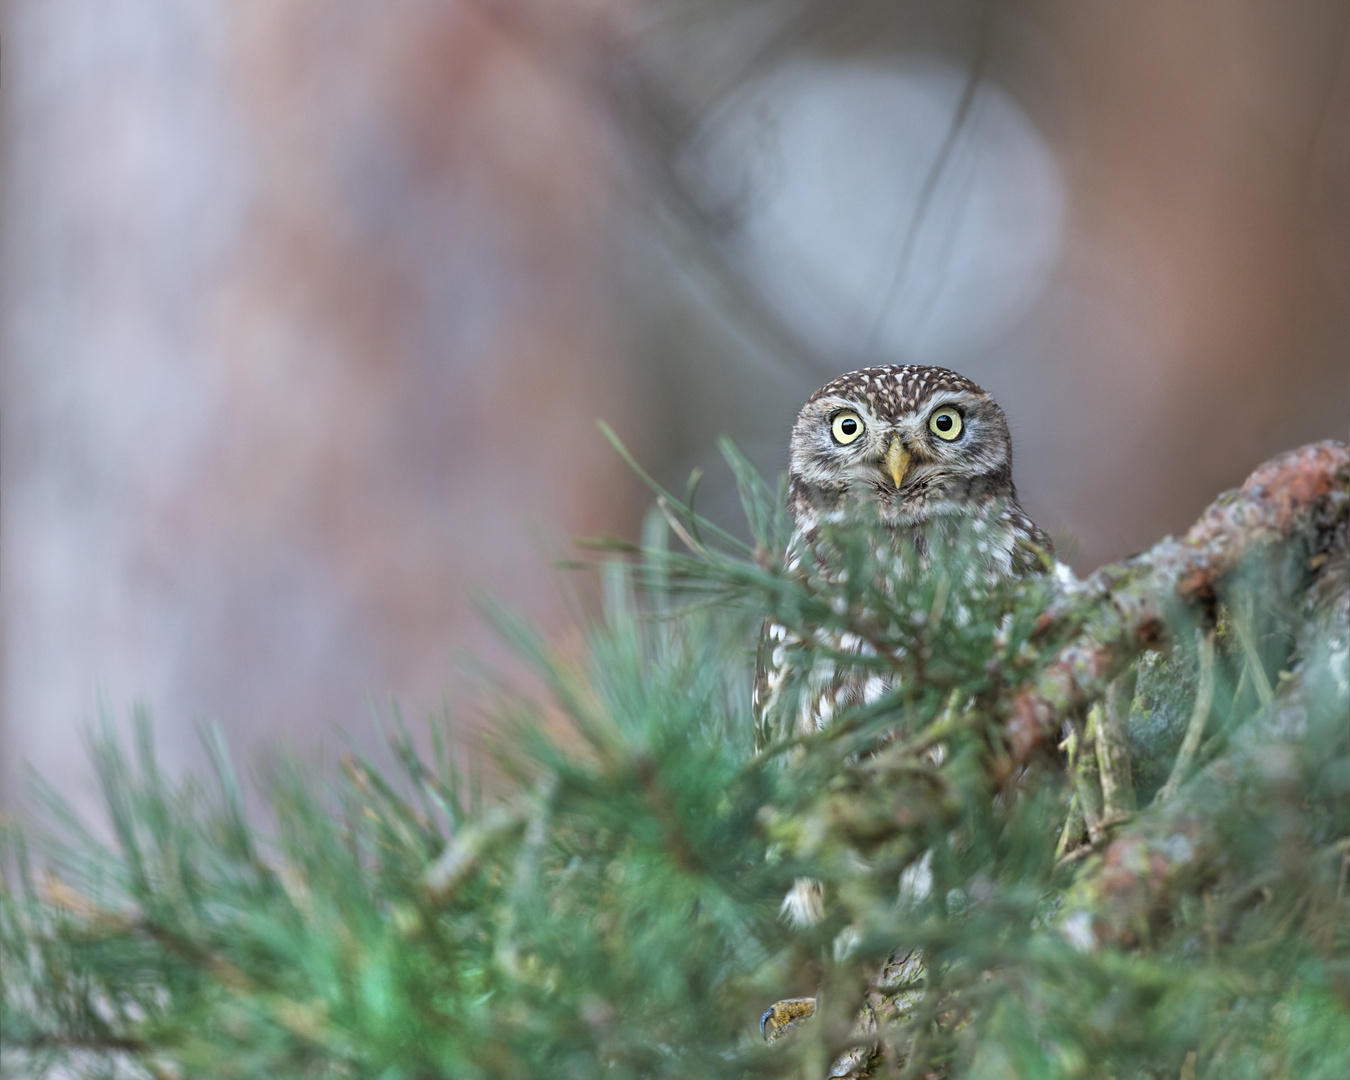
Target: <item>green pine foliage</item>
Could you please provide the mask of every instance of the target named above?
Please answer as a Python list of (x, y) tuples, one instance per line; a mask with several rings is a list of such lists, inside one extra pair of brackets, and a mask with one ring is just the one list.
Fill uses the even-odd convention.
[[(226, 752), (213, 736), (214, 775), (173, 784), (157, 769), (146, 726), (132, 755), (107, 736), (92, 744), (115, 840), (100, 840), (50, 796), (29, 825), (5, 824), (0, 920), (3, 985), (0, 1069), (5, 1076), (304, 1077), (434, 1078), (821, 1077), (850, 1044), (867, 1046), (877, 1074), (916, 1077), (1344, 1077), (1350, 1057), (1350, 718), (1339, 625), (1307, 605), (1308, 549), (1292, 547), (1231, 581), (1210, 612), (1176, 611), (1168, 639), (1143, 657), (1125, 716), (1133, 811), (1105, 821), (1092, 745), (1109, 739), (1109, 703), (1069, 720), (1065, 743), (1017, 760), (1006, 737), (1009, 701), (1041, 676), (1062, 642), (1093, 627), (1090, 604), (1048, 631), (1040, 618), (1059, 588), (1050, 577), (990, 588), (965, 555), (978, 535), (934, 535), (930, 568), (906, 554), (878, 561), (872, 522), (834, 529), (801, 575), (780, 569), (788, 528), (781, 500), (728, 445), (754, 539), (748, 546), (696, 515), (688, 499), (661, 493), (640, 549), (618, 545), (595, 564), (605, 597), (583, 660), (565, 657), (517, 620), (497, 619), (549, 690), (544, 702), (502, 693), (497, 755), (512, 780), (510, 793), (488, 800), (462, 779), (445, 743), (426, 756), (391, 722), (392, 770), (349, 757), (340, 775), (318, 777), (298, 762), (275, 768), (264, 779), (274, 825), (250, 823)], [(898, 690), (805, 739), (780, 722), (766, 751), (754, 753), (749, 691), (758, 626), (766, 613), (803, 632), (848, 630), (879, 645), (876, 657), (830, 656), (898, 676)], [(778, 999), (820, 993), (817, 1015), (771, 1046), (760, 1036), (759, 1014)], [(825, 920), (797, 929), (779, 917), (781, 897), (800, 876), (825, 883)], [(801, 651), (804, 669), (829, 650)], [(881, 1030), (858, 1028), (860, 1008)]]

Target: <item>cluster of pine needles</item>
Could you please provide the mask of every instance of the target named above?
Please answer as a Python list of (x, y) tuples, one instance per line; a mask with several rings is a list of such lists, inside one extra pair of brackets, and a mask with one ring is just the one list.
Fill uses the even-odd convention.
[[(692, 500), (660, 492), (640, 546), (616, 545), (590, 563), (603, 597), (581, 660), (504, 615), (497, 622), (538, 674), (545, 700), (500, 696), (496, 754), (510, 781), (492, 798), (461, 778), (456, 749), (433, 724), (428, 752), (390, 721), (384, 765), (352, 754), (332, 776), (292, 761), (257, 777), (270, 809), (265, 827), (250, 818), (223, 741), (208, 732), (212, 775), (172, 781), (157, 766), (147, 725), (129, 750), (111, 735), (90, 741), (112, 832), (84, 824), (50, 793), (22, 822), (4, 823), (0, 899), (0, 1072), (7, 1076), (491, 1078), (822, 1077), (849, 1046), (864, 1045), (875, 1075), (915, 1077), (1344, 1077), (1350, 1057), (1350, 718), (1340, 601), (1311, 606), (1308, 585), (1337, 553), (1310, 533), (1250, 560), (1201, 606), (1179, 604), (1127, 673), (1028, 754), (1009, 743), (1010, 706), (1098, 616), (1089, 595), (1078, 608), (1051, 576), (990, 587), (954, 546), (935, 548), (924, 567), (903, 552), (881, 565), (873, 525), (861, 521), (830, 534), (831, 571), (784, 572), (784, 503), (729, 446), (753, 540), (746, 544), (697, 515)], [(807, 738), (780, 724), (763, 752), (754, 751), (749, 692), (758, 630), (766, 613), (804, 634), (850, 631), (883, 646), (868, 658), (804, 651), (801, 661), (866, 664), (890, 677), (897, 689)], [(769, 1046), (758, 1018), (776, 999), (817, 995), (816, 1016)], [(825, 919), (802, 929), (780, 917), (782, 896), (802, 876), (824, 883)], [(900, 983), (887, 980), (902, 956), (920, 957)]]

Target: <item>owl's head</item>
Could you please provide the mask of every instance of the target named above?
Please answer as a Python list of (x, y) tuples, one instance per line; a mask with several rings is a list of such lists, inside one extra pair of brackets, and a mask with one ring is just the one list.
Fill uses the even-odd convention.
[(966, 378), (943, 368), (919, 366), (875, 366), (840, 376), (814, 393), (802, 409), (793, 428), (790, 447), (791, 498), (799, 518), (838, 508), (850, 497), (873, 499), (880, 504), (883, 519), (893, 524), (914, 523), (933, 513), (976, 505), (994, 498), (1014, 499), (1009, 431), (1003, 411), (984, 390)]

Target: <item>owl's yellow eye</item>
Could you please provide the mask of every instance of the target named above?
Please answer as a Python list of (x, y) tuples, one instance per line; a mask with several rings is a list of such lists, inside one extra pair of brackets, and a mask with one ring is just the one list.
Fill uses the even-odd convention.
[(955, 408), (944, 408), (938, 410), (930, 417), (929, 426), (931, 431), (944, 441), (951, 441), (957, 438), (962, 430), (962, 419), (960, 414)]
[(861, 419), (857, 413), (851, 410), (844, 410), (835, 415), (832, 420), (831, 427), (832, 434), (836, 442), (842, 445), (847, 445), (857, 440), (865, 430)]

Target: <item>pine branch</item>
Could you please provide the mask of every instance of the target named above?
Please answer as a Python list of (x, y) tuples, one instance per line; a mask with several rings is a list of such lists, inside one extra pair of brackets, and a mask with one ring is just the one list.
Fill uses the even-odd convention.
[(1046, 611), (1040, 620), (1039, 633), (1045, 637), (1066, 625), (1081, 627), (1076, 637), (1059, 650), (1059, 657), (1046, 667), (1037, 685), (1020, 693), (1008, 708), (1008, 736), (1015, 761), (1026, 761), (1035, 749), (1058, 735), (1062, 723), (1073, 710), (1087, 706), (1105, 694), (1106, 688), (1142, 651), (1167, 640), (1167, 624), (1178, 606), (1212, 604), (1225, 579), (1256, 554), (1298, 536), (1311, 546), (1319, 526), (1344, 515), (1350, 500), (1350, 449), (1337, 442), (1321, 442), (1283, 454), (1257, 469), (1239, 489), (1221, 495), (1181, 540), (1164, 540), (1141, 556), (1102, 568)]
[[(349, 756), (331, 779), (298, 763), (274, 766), (266, 783), (276, 827), (267, 835), (245, 817), (238, 784), (217, 741), (214, 784), (171, 783), (156, 766), (146, 733), (133, 759), (106, 738), (94, 748), (117, 838), (111, 846), (52, 804), (34, 829), (0, 823), (0, 1017), (6, 1075), (38, 1076), (58, 1066), (75, 1076), (391, 1076), (820, 1077), (847, 1051), (852, 1076), (883, 1069), (907, 1075), (1249, 1075), (1252, 1060), (1268, 1073), (1339, 1079), (1350, 1045), (1342, 975), (1350, 956), (1350, 732), (1350, 452), (1325, 443), (1278, 458), (1213, 506), (1190, 533), (1062, 591), (1049, 579), (994, 586), (970, 567), (959, 535), (922, 571), (910, 553), (883, 561), (865, 520), (822, 533), (826, 558), (781, 570), (786, 527), (777, 497), (729, 447), (756, 542), (740, 545), (665, 491), (643, 537), (601, 565), (604, 604), (582, 654), (562, 654), (518, 619), (497, 618), (553, 699), (544, 706), (503, 690), (496, 752), (516, 786), (489, 802), (464, 791), (450, 753), (424, 761), (401, 730), (390, 742), (390, 768)], [(755, 756), (748, 708), (752, 635), (767, 610), (807, 642), (869, 641), (872, 655), (803, 647), (802, 668), (884, 674), (895, 689), (840, 713), (823, 733), (787, 736)], [(822, 883), (825, 918), (802, 929), (778, 918), (780, 898), (802, 876)], [(765, 1046), (755, 1021), (774, 1002), (798, 1002), (784, 1036)]]

